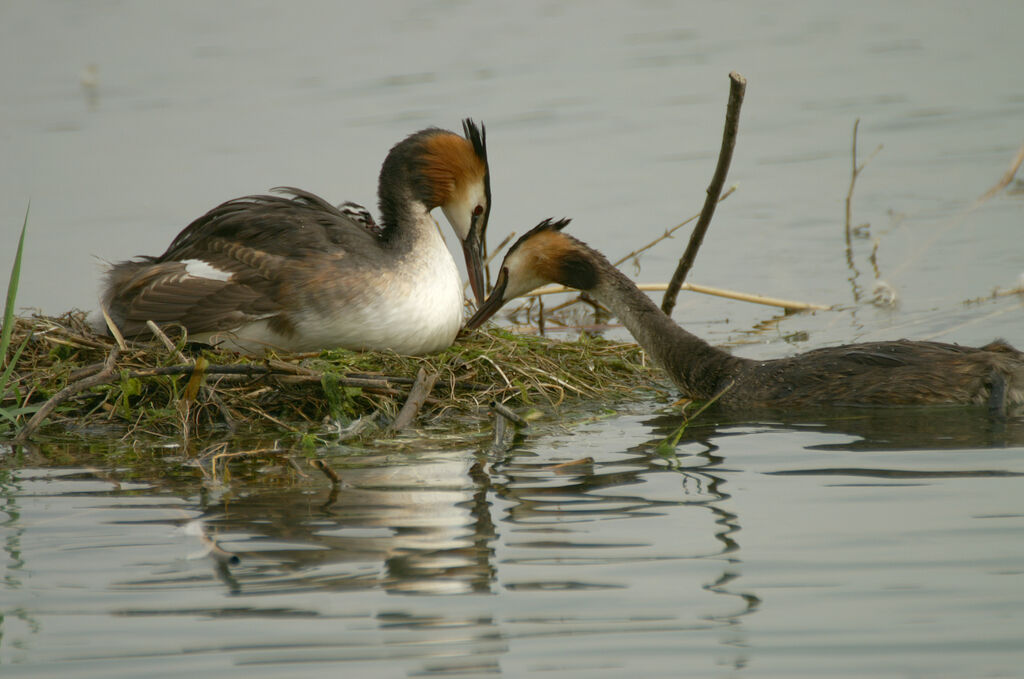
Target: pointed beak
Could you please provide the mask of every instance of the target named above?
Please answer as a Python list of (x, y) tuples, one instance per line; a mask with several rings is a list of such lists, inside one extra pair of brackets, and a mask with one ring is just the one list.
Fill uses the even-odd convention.
[(496, 313), (504, 304), (504, 293), (507, 285), (508, 279), (507, 269), (503, 268), (499, 274), (496, 282), (489, 297), (481, 303), (477, 311), (467, 322), (465, 326), (465, 330), (472, 330), (479, 327)]
[(486, 294), (484, 284), (484, 277), (485, 245), (475, 224), (466, 239), (462, 243), (470, 285), (478, 305), (482, 304)]
[(469, 280), (477, 305), (482, 305), (487, 293), (484, 282), (484, 275), (486, 256), (486, 231), (489, 214), (489, 206), (482, 214), (473, 217), (469, 232), (462, 244), (463, 251), (465, 258)]

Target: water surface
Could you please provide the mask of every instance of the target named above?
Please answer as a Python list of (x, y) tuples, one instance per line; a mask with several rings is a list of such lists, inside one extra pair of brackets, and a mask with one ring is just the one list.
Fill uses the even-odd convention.
[(259, 484), (126, 480), (124, 470), (24, 465), (4, 473), (4, 610), (0, 656), (7, 676), (170, 676), (192, 671), (214, 676), (318, 676), (339, 671), (367, 676), (559, 676), (819, 676), (824, 666), (829, 676), (1013, 676), (1020, 659), (1022, 620), (1024, 427), (1020, 421), (992, 425), (979, 413), (831, 413), (810, 423), (730, 421), (713, 415), (689, 429), (673, 456), (658, 455), (653, 446), (677, 426), (678, 417), (626, 415), (584, 423), (568, 433), (530, 438), (502, 458), (465, 448), (403, 454), (400, 465), (387, 451), (324, 451), (346, 482), (339, 488), (316, 476), (277, 488)]
[[(762, 358), (854, 339), (931, 338), (980, 345), (998, 336), (1024, 346), (1021, 298), (988, 298), (993, 289), (1014, 287), (1024, 270), (1020, 235), (1024, 205), (1019, 183), (979, 204), (1024, 143), (1023, 4), (900, 3), (524, 2), (497, 6), (475, 3), (80, 3), (49, 0), (0, 7), (0, 244), (0, 270), (6, 271), (29, 200), (32, 213), (19, 303), (53, 314), (94, 304), (99, 261), (159, 253), (183, 225), (225, 199), (288, 184), (372, 206), (379, 163), (394, 141), (429, 124), (455, 128), (466, 115), (486, 122), (494, 192), (490, 242), (551, 216), (574, 217), (573, 231), (615, 259), (699, 210), (717, 155), (731, 69), (749, 78), (731, 179), (739, 190), (719, 208), (691, 281), (836, 306), (836, 311), (784, 316), (765, 308), (684, 294), (674, 316), (698, 335)], [(225, 483), (170, 449), (131, 441), (95, 443), (121, 451), (123, 466), (56, 445), (16, 453), (0, 444), (2, 579), (0, 591), (0, 674), (6, 677), (279, 676), (693, 676), (1006, 677), (1020, 675), (1024, 631), (1024, 433), (1019, 420), (995, 424), (976, 411), (875, 411), (702, 417), (668, 458), (653, 449), (679, 422), (663, 403), (644, 403), (616, 415), (553, 413), (566, 429), (543, 428), (499, 459), (486, 452), (487, 422), (474, 443), (415, 440), (318, 450), (346, 479), (337, 490), (314, 472), (275, 485), (240, 472)], [(625, 268), (641, 282), (666, 281), (684, 245), (678, 237)], [(859, 177), (853, 196), (853, 225), (867, 224), (846, 248), (844, 203), (850, 185), (852, 128), (860, 117), (859, 160), (881, 147)], [(895, 305), (871, 304), (879, 281), (895, 294)]]

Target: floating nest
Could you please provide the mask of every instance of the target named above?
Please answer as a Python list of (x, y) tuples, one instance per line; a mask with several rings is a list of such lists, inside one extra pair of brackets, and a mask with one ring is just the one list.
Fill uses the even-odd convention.
[(657, 374), (639, 346), (585, 335), (571, 342), (510, 333), (494, 327), (462, 336), (451, 348), (432, 356), (410, 357), (384, 352), (325, 351), (313, 354), (274, 354), (256, 358), (169, 340), (118, 343), (89, 329), (83, 312), (74, 311), (58, 317), (38, 316), (16, 319), (10, 347), (25, 346), (15, 365), (0, 409), (20, 413), (20, 439), (118, 433), (123, 436), (200, 437), (224, 432), (307, 436), (341, 432), (369, 416), (377, 420), (374, 432), (399, 430), (400, 412), (421, 392), (412, 414), (432, 426), (465, 427), (468, 420), (478, 420), (495, 405), (552, 409), (566, 402), (604, 404), (634, 400), (660, 390)]

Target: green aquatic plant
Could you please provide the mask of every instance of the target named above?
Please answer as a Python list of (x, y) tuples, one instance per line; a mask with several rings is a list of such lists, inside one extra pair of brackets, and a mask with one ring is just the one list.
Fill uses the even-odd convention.
[(676, 462), (676, 448), (689, 425), (699, 416), (716, 402), (720, 397), (731, 389), (734, 383), (730, 382), (727, 386), (707, 401), (700, 404), (699, 408), (693, 414), (687, 414), (686, 409), (695, 401), (687, 401), (683, 409), (683, 420), (674, 432), (659, 442), (655, 447), (655, 453), (671, 462)]
[(17, 425), (19, 416), (34, 409), (29, 408), (11, 407), (4, 405), (9, 397), (17, 403), (17, 390), (10, 386), (14, 369), (31, 336), (27, 336), (8, 358), (8, 352), (12, 343), (12, 339), (15, 322), (15, 305), (20, 277), (21, 264), (29, 210), (27, 208), (15, 255), (8, 286), (2, 324), (0, 331), (0, 391), (0, 433)]

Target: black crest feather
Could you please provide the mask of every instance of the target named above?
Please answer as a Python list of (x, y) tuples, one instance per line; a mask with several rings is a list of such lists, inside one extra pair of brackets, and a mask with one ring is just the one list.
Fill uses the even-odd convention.
[(463, 120), (463, 128), (465, 137), (470, 141), (473, 146), (475, 152), (484, 163), (487, 164), (486, 138), (486, 132), (485, 127), (481, 122), (478, 126), (470, 117)]
[(541, 222), (517, 239), (515, 243), (508, 249), (509, 254), (516, 249), (523, 243), (539, 232), (552, 230), (556, 231), (560, 231), (570, 223), (571, 219), (567, 218), (556, 219), (548, 218)]
[(486, 243), (485, 229), (489, 219), (492, 201), (489, 166), (486, 147), (486, 130), (483, 123), (477, 124), (470, 118), (465, 118), (462, 123), (465, 136), (471, 143), (476, 154), (483, 162), (485, 168), (484, 181), (484, 187), (486, 202), (486, 214), (481, 222), (483, 226), (480, 232), (480, 243)]

